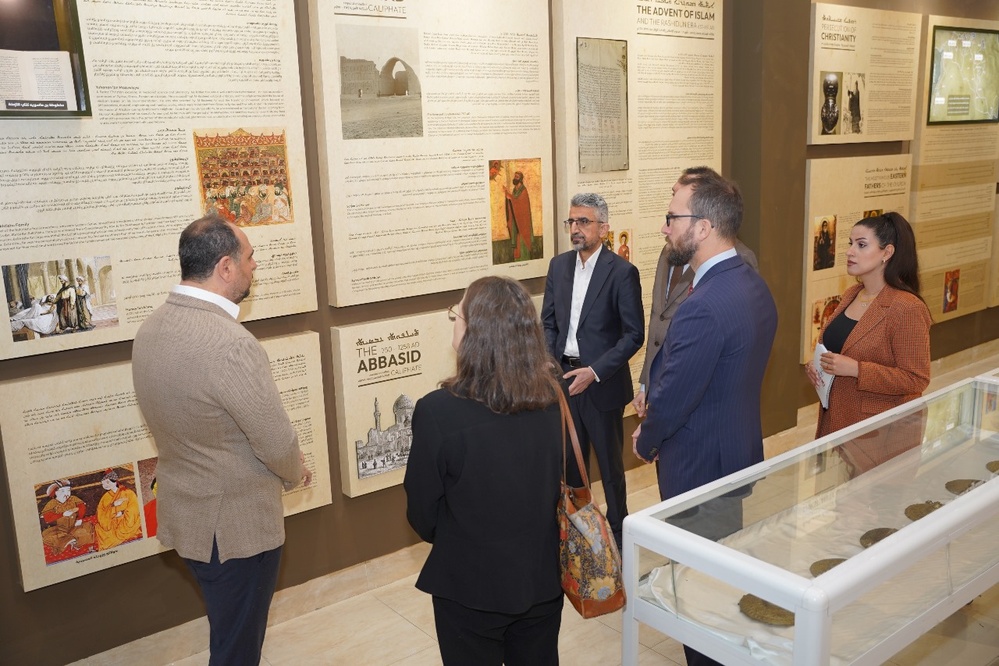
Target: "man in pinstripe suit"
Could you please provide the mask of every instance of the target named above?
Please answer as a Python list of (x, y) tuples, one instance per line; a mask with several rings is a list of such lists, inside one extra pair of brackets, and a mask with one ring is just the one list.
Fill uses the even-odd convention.
[[(673, 316), (679, 307), (687, 299), (689, 286), (693, 280), (693, 270), (687, 265), (674, 266), (668, 263), (672, 248), (668, 244), (663, 247), (657, 263), (654, 281), (651, 311), (646, 339), (647, 347), (639, 382), (639, 389), (632, 403), (639, 417), (644, 418), (646, 414), (646, 398), (652, 361), (664, 341)], [(674, 195), (682, 186), (681, 179), (687, 184), (704, 173), (716, 173), (708, 166), (699, 166), (685, 169), (671, 190)], [(736, 238), (734, 246), (739, 256), (755, 270), (758, 270), (757, 258), (751, 249)]]
[[(634, 454), (649, 462), (659, 458), (659, 486), (662, 499), (673, 497), (763, 460), (760, 400), (762, 382), (776, 330), (777, 316), (775, 304), (764, 280), (737, 255), (734, 245), (742, 217), (742, 197), (737, 186), (711, 170), (695, 177), (684, 175), (670, 204), (664, 231), (670, 241), (670, 265), (688, 264), (695, 271), (690, 294), (674, 315), (664, 343), (652, 363), (649, 379), (648, 415), (634, 435)], [(700, 523), (714, 523), (703, 536), (716, 539), (742, 527), (741, 498), (721, 498), (722, 502), (707, 508), (708, 512), (720, 510), (721, 516), (700, 516)], [(716, 663), (686, 647), (688, 664)]]
[(695, 271), (690, 295), (675, 313), (664, 343), (652, 363), (649, 380), (648, 416), (635, 435), (635, 453), (645, 461), (660, 460), (659, 484), (662, 498), (672, 497), (763, 460), (762, 435), (759, 405), (762, 380), (775, 334), (777, 319), (775, 304), (763, 279), (738, 256), (734, 246), (742, 215), (742, 198), (737, 186), (713, 171), (694, 177), (683, 176), (671, 203), (664, 232), (671, 242), (669, 264), (688, 264)]

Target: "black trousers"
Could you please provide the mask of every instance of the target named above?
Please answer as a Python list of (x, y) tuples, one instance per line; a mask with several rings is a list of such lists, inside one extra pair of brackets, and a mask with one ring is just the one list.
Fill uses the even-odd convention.
[(207, 563), (184, 559), (198, 582), (205, 604), (210, 627), (210, 666), (255, 666), (260, 662), (269, 608), (276, 585), (282, 547), (245, 558), (228, 559), (224, 564), (219, 562), (217, 542), (213, 546), (211, 561)]
[(561, 593), (556, 599), (535, 605), (523, 613), (512, 614), (475, 610), (441, 597), (433, 596), (434, 617), (439, 647), (444, 666), (558, 666), (558, 636), (564, 597)]
[[(717, 541), (743, 528), (743, 496), (733, 497), (722, 496), (708, 501), (683, 514), (666, 519), (668, 522), (705, 538)], [(684, 652), (688, 666), (723, 666), (721, 663), (685, 645)]]
[[(623, 461), (623, 408), (603, 412), (593, 404), (588, 389), (580, 394), (569, 398), (570, 409), (579, 439), (584, 461), (588, 468), (591, 445), (596, 454), (607, 505), (606, 516), (620, 550), (622, 543), (623, 520), (628, 515), (626, 482)], [(582, 485), (571, 449), (571, 443), (567, 442), (567, 482), (577, 487)]]
[(687, 666), (724, 666), (724, 665), (700, 653), (685, 645), (684, 646), (684, 652), (687, 664)]

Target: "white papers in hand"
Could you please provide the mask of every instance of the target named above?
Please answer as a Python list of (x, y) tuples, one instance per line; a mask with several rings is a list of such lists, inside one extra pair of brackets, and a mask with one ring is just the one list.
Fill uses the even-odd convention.
[(820, 382), (816, 389), (822, 407), (828, 409), (829, 403), (829, 396), (835, 375), (825, 372), (822, 368), (820, 360), (821, 355), (829, 351), (822, 343), (818, 343), (815, 348), (812, 363)]

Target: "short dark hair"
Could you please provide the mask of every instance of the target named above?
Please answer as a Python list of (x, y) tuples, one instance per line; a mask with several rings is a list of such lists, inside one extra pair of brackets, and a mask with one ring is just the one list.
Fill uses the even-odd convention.
[(609, 218), (609, 211), (607, 202), (600, 194), (594, 193), (578, 193), (571, 198), (570, 207), (588, 207), (596, 211), (598, 219), (597, 221), (601, 223), (607, 223)]
[(692, 214), (709, 220), (720, 236), (728, 240), (735, 240), (741, 224), (743, 215), (743, 201), (739, 187), (736, 183), (725, 178), (709, 167), (694, 167), (684, 171), (679, 180), (680, 184), (684, 186), (690, 185), (693, 190), (688, 204)]
[(480, 402), (496, 413), (507, 414), (544, 408), (555, 403), (561, 389), (554, 373), (555, 364), (548, 352), (535, 306), (525, 288), (514, 279), (502, 276), (486, 276), (473, 281), (465, 291), (460, 315), (466, 320), (466, 330), (457, 350), (456, 374), (442, 382), (441, 386), (453, 394)]
[(718, 175), (716, 171), (710, 167), (706, 166), (698, 166), (685, 168), (679, 179), (681, 185), (686, 185), (703, 176), (709, 174)]
[(210, 277), (215, 267), (222, 258), (228, 256), (238, 261), (241, 247), (239, 240), (230, 224), (216, 214), (209, 214), (189, 224), (181, 234), (179, 244), (179, 254), (182, 280), (204, 281)]
[(919, 267), (914, 233), (908, 221), (898, 212), (887, 212), (879, 216), (861, 219), (854, 226), (861, 225), (871, 229), (878, 241), (879, 248), (883, 249), (889, 244), (894, 247), (894, 254), (887, 260), (884, 271), (885, 282), (892, 287), (910, 292), (920, 297)]

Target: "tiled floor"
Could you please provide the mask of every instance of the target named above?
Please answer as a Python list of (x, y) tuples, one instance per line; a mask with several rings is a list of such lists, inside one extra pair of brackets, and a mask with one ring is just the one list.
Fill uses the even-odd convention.
[[(431, 666), (441, 663), (437, 647), (430, 597), (413, 587), (417, 572), (428, 551), (426, 545), (418, 545), (277, 594), (271, 613), (271, 624), (264, 647), (263, 666), (355, 665)], [(999, 587), (995, 587), (954, 614), (887, 662), (893, 666), (999, 666)], [(77, 666), (172, 663), (185, 666), (202, 666), (208, 663), (206, 622), (204, 618), (78, 662)], [(567, 604), (559, 640), (562, 664), (573, 666), (621, 664), (621, 613), (585, 622)], [(989, 344), (935, 363), (930, 392), (968, 376), (974, 376), (999, 367), (999, 344)], [(646, 627), (641, 628), (640, 666), (681, 666), (685, 663), (679, 643)], [(802, 409), (797, 427), (770, 437), (765, 444), (768, 457), (813, 439), (815, 408)], [(650, 466), (629, 472), (629, 507), (636, 511), (659, 501)]]

